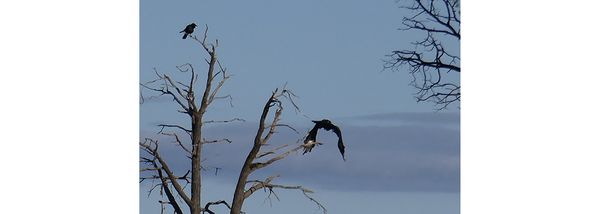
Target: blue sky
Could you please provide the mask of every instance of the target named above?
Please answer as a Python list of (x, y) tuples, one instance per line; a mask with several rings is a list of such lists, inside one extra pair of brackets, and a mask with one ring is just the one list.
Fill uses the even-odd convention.
[[(234, 182), (250, 144), (262, 106), (272, 90), (285, 84), (299, 97), (297, 101), (302, 112), (297, 114), (289, 109), (283, 114), (283, 122), (291, 124), (302, 132), (306, 132), (311, 124), (310, 119), (329, 118), (342, 127), (347, 148), (348, 161), (343, 163), (333, 143), (326, 144), (308, 155), (296, 155), (256, 176), (281, 174), (280, 183), (301, 184), (315, 191), (314, 196), (324, 202), (331, 213), (359, 213), (367, 194), (371, 204), (379, 204), (378, 210), (391, 212), (402, 211), (409, 213), (459, 213), (459, 165), (460, 121), (457, 109), (453, 108), (443, 113), (433, 112), (433, 105), (426, 103), (417, 104), (412, 96), (413, 91), (408, 73), (381, 72), (384, 55), (395, 49), (410, 48), (410, 44), (418, 35), (397, 30), (403, 15), (395, 1), (242, 1), (234, 2), (212, 1), (186, 1), (168, 2), (151, 0), (140, 2), (140, 82), (153, 79), (153, 68), (183, 80), (187, 77), (176, 72), (175, 66), (191, 62), (198, 71), (205, 71), (204, 52), (193, 40), (183, 40), (178, 32), (191, 22), (198, 24), (195, 34), (203, 32), (205, 23), (209, 26), (209, 39), (220, 39), (218, 53), (221, 61), (233, 76), (223, 89), (223, 94), (233, 95), (233, 109), (227, 102), (215, 103), (208, 111), (206, 119), (244, 118), (247, 122), (224, 126), (207, 127), (208, 137), (229, 137), (235, 142), (230, 145), (215, 145), (206, 149), (207, 164), (222, 168), (217, 177), (208, 171), (204, 178), (204, 198), (231, 200)], [(188, 124), (185, 116), (174, 111), (177, 107), (168, 99), (147, 100), (140, 108), (140, 135), (154, 137), (157, 129), (154, 125), (165, 122)], [(279, 213), (283, 210), (295, 210), (289, 213), (310, 213), (316, 208), (297, 191), (279, 191), (286, 200), (263, 203), (266, 195), (257, 195), (245, 205), (247, 211), (266, 213)], [(140, 213), (160, 213), (155, 198), (147, 198), (142, 184), (140, 195)], [(281, 131), (273, 143), (294, 142), (303, 136), (291, 132)], [(173, 158), (173, 165), (184, 172), (185, 161)], [(165, 154), (176, 154), (176, 149), (163, 142)], [(321, 134), (323, 142), (336, 142), (332, 134)], [(240, 152), (236, 157), (231, 158), (231, 151)], [(459, 50), (457, 44), (448, 48)], [(144, 95), (153, 95), (148, 91), (143, 91)], [(399, 208), (389, 204), (403, 204)]]

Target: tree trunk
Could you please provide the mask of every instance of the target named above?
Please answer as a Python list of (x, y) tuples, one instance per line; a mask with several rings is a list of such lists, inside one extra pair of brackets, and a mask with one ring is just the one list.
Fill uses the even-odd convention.
[(200, 115), (194, 114), (192, 126), (192, 139), (193, 143), (192, 166), (192, 176), (191, 201), (192, 205), (190, 209), (191, 214), (201, 214), (201, 167), (201, 153), (202, 147), (201, 136), (201, 132), (202, 124)]
[(247, 157), (240, 173), (234, 194), (234, 197), (232, 201), (232, 205), (230, 214), (240, 214), (243, 203), (245, 199), (244, 193), (245, 189), (245, 185), (248, 177), (251, 173), (251, 166), (259, 151), (261, 147), (262, 140), (262, 136), (265, 129), (264, 123), (268, 114), (271, 103), (275, 95), (275, 91), (273, 93), (265, 105), (263, 109), (259, 123), (259, 128), (255, 137), (253, 146)]
[(251, 151), (247, 157), (239, 176), (235, 191), (230, 214), (239, 214), (241, 213), (241, 209), (245, 198), (244, 197), (245, 186), (247, 179), (251, 172), (250, 167), (260, 148), (260, 146), (254, 146)]

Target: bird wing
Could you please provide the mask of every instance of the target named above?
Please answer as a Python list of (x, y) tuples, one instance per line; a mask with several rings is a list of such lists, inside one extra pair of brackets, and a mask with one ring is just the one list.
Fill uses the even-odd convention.
[(309, 132), (309, 133), (305, 139), (305, 143), (309, 141), (316, 141), (316, 137), (317, 135), (318, 129), (322, 128), (320, 124), (319, 123), (315, 123), (315, 125)]
[(344, 147), (341, 131), (338, 126), (332, 125), (330, 127), (337, 136), (338, 138), (338, 148), (345, 162), (345, 155), (344, 157), (345, 149), (345, 145)]
[(338, 139), (338, 148), (341, 154), (344, 161), (345, 161), (345, 154), (344, 156), (345, 150), (345, 145), (344, 147), (341, 131), (338, 127), (330, 123), (324, 123), (320, 121), (312, 121), (315, 123), (314, 127), (310, 130), (304, 142), (305, 144), (310, 141), (316, 141), (316, 138), (318, 130), (322, 128), (328, 131), (332, 131), (337, 135)]

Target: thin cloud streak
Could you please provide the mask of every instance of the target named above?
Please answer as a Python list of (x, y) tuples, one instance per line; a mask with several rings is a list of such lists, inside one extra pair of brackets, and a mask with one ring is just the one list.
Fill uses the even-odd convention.
[[(460, 131), (457, 125), (451, 127), (441, 126), (434, 122), (436, 117), (430, 117), (424, 123), (409, 123), (393, 126), (357, 126), (340, 123), (346, 146), (347, 162), (343, 161), (336, 147), (337, 138), (334, 133), (324, 132), (319, 134), (318, 139), (325, 144), (317, 147), (312, 152), (304, 155), (300, 153), (291, 156), (267, 168), (259, 170), (253, 179), (263, 179), (269, 175), (280, 174), (279, 183), (290, 184), (301, 184), (314, 189), (324, 189), (340, 191), (394, 191), (417, 192), (460, 192)], [(207, 139), (218, 139), (226, 137), (233, 141), (231, 144), (214, 144), (206, 145), (204, 154), (206, 167), (205, 178), (226, 183), (234, 183), (243, 162), (251, 146), (257, 125), (251, 122), (210, 127), (205, 130)], [(190, 163), (177, 146), (169, 138), (161, 137), (163, 157), (168, 157), (172, 168), (183, 174)], [(271, 141), (272, 147), (287, 144), (297, 145), (309, 127), (297, 128), (301, 135), (282, 128)], [(437, 118), (443, 123), (454, 123), (456, 116), (442, 116)], [(396, 118), (423, 118), (422, 115), (413, 116), (398, 114)], [(381, 115), (373, 117), (367, 116), (362, 118), (380, 118)], [(215, 167), (221, 168), (215, 176)]]

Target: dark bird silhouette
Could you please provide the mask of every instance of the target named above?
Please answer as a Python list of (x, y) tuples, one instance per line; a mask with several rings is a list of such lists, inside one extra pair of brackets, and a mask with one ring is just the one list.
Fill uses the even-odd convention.
[(345, 161), (345, 157), (344, 155), (345, 151), (345, 147), (343, 143), (341, 131), (340, 131), (339, 127), (335, 126), (330, 120), (324, 119), (323, 120), (317, 121), (311, 121), (315, 123), (314, 127), (310, 130), (308, 135), (307, 136), (304, 141), (304, 150), (303, 154), (304, 154), (311, 151), (317, 144), (321, 145), (322, 143), (317, 142), (316, 139), (317, 134), (318, 130), (322, 128), (326, 130), (327, 131), (331, 131), (331, 130), (337, 135), (338, 139), (338, 148), (341, 154), (344, 161)]
[(194, 23), (190, 23), (192, 24), (187, 25), (184, 30), (180, 31), (180, 33), (184, 33), (183, 37), (182, 38), (182, 39), (186, 39), (188, 35), (193, 33), (194, 29), (197, 25)]

